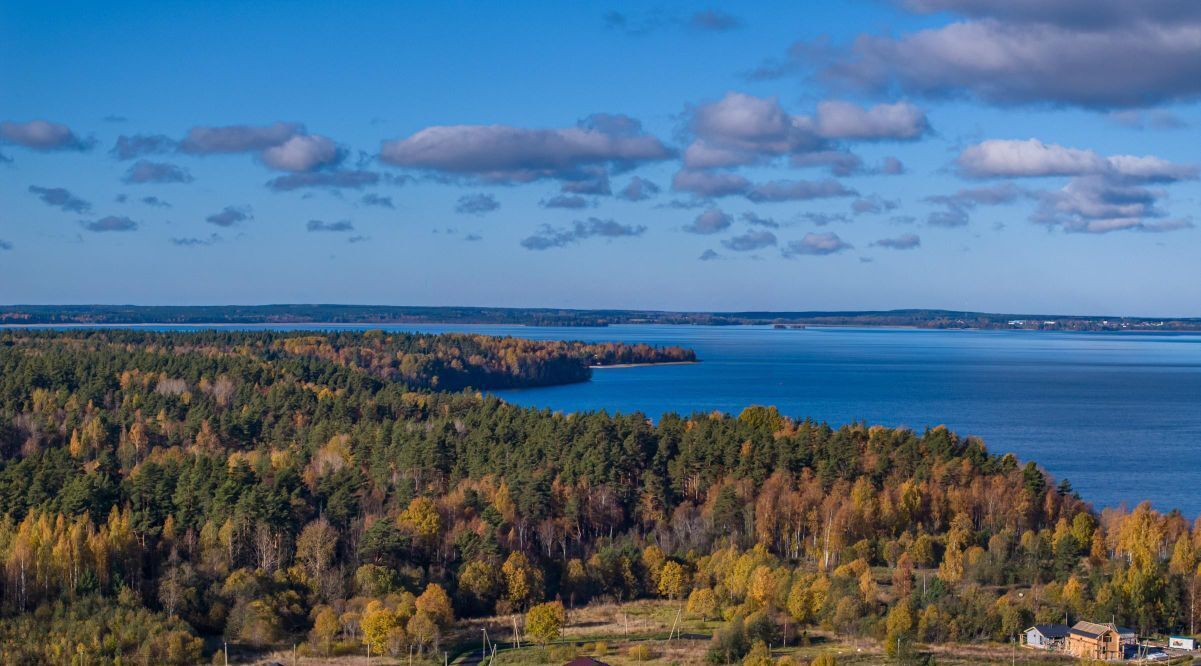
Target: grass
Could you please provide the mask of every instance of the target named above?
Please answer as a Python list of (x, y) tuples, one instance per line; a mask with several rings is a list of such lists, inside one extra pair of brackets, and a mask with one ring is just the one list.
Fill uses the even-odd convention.
[[(496, 657), (488, 666), (560, 666), (576, 656), (592, 656), (614, 666), (662, 666), (703, 664), (713, 631), (723, 623), (718, 620), (703, 621), (680, 613), (676, 636), (669, 640), (681, 602), (643, 600), (622, 604), (599, 604), (570, 610), (561, 639), (547, 646), (524, 644), (518, 649), (513, 642), (513, 616), (500, 616), (462, 621), (443, 643), (451, 664), (474, 666), (478, 663), (484, 630), (497, 648)], [(773, 646), (773, 657), (791, 655), (798, 664), (805, 664), (826, 651), (836, 654), (840, 666), (892, 666), (899, 662), (884, 655), (878, 642), (869, 638), (841, 637), (825, 631), (808, 629), (808, 645)], [(1043, 666), (1072, 664), (1071, 660), (1001, 644), (982, 644), (922, 646), (922, 651), (931, 653), (939, 666), (1012, 665)], [(328, 658), (300, 657), (297, 666), (407, 666), (408, 658), (374, 657), (369, 663), (362, 655)], [(291, 651), (278, 653), (257, 663), (276, 661), (287, 666), (293, 665)], [(436, 657), (413, 661), (414, 666), (430, 666), (443, 663), (441, 652)]]

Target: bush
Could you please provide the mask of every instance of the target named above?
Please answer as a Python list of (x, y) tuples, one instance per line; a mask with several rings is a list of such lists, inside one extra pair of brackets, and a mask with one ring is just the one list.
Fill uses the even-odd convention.
[(627, 657), (637, 662), (641, 662), (648, 661), (656, 657), (650, 646), (644, 643), (640, 643), (632, 646), (627, 651)]
[(732, 621), (720, 628), (714, 633), (709, 650), (706, 656), (706, 662), (713, 664), (726, 664), (740, 659), (748, 653), (750, 645), (746, 637), (742, 617), (735, 617)]

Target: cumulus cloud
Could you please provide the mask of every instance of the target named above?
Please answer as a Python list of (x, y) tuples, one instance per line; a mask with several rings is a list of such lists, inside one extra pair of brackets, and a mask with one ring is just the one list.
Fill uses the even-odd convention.
[(948, 208), (944, 210), (934, 211), (927, 215), (927, 224), (931, 226), (950, 228), (966, 226), (970, 221), (970, 216), (966, 210), (959, 208)]
[(1025, 140), (990, 140), (967, 147), (960, 154), (957, 163), (966, 175), (983, 178), (996, 177), (1021, 177), (1107, 175), (1132, 180), (1167, 182), (1197, 177), (1198, 171), (1195, 166), (1173, 163), (1154, 156), (1139, 156), (1127, 155), (1103, 156), (1092, 150), (1071, 148), (1055, 144), (1046, 144), (1034, 138)]
[(715, 251), (711, 249), (705, 249), (698, 258), (701, 261), (711, 261), (720, 258), (720, 255)]
[(172, 207), (170, 203), (155, 196), (147, 196), (140, 199), (143, 204), (155, 207), (167, 208)]
[(197, 247), (210, 246), (215, 244), (221, 242), (222, 238), (218, 234), (214, 233), (207, 238), (185, 237), (181, 238), (179, 237), (171, 238), (170, 242), (174, 245), (181, 247)]
[(298, 176), (324, 171), (334, 174), (309, 179), (301, 178), (280, 177), (267, 184), (270, 188), (283, 190), (304, 187), (361, 187), (369, 177), (366, 171), (334, 171), (348, 154), (328, 137), (309, 133), (301, 123), (277, 121), (269, 125), (194, 126), (176, 146), (180, 152), (198, 155), (245, 153), (255, 153), (261, 163), (274, 170), (286, 171)]
[(729, 239), (722, 241), (722, 245), (728, 249), (741, 252), (757, 250), (777, 245), (777, 239), (774, 233), (766, 230), (752, 230), (743, 234), (735, 236)]
[(374, 206), (391, 209), (395, 208), (392, 198), (389, 196), (383, 196), (373, 193), (367, 193), (361, 198), (361, 202), (365, 205)]
[(827, 150), (795, 155), (790, 158), (791, 165), (795, 167), (811, 167), (816, 166), (828, 168), (834, 176), (848, 176), (860, 171), (863, 166), (862, 160), (856, 155), (848, 151), (836, 150)]
[(310, 188), (349, 189), (360, 189), (377, 185), (381, 180), (380, 174), (364, 170), (335, 170), (331, 171), (318, 171), (306, 173), (292, 173), (274, 178), (267, 182), (267, 188), (277, 191), (289, 191)]
[(811, 181), (803, 180), (778, 180), (757, 185), (751, 188), (746, 194), (747, 198), (756, 203), (807, 200), (856, 195), (855, 191), (834, 180)]
[(857, 192), (832, 179), (818, 180), (779, 180), (756, 184), (737, 174), (721, 171), (701, 171), (685, 169), (678, 172), (673, 179), (673, 189), (688, 192), (703, 198), (712, 198), (739, 195), (757, 203), (810, 200), (824, 198), (854, 196)]
[(253, 219), (252, 210), (247, 206), (227, 206), (220, 211), (206, 217), (205, 221), (209, 223), (222, 227), (229, 227), (239, 223)]
[(570, 227), (558, 228), (545, 225), (539, 228), (538, 232), (522, 240), (520, 245), (529, 250), (543, 250), (562, 247), (587, 239), (596, 237), (605, 238), (633, 237), (644, 234), (646, 226), (623, 225), (611, 219), (602, 219), (593, 217), (586, 220), (577, 220)]
[(1000, 205), (1012, 203), (1024, 197), (1029, 196), (1029, 192), (1009, 182), (1005, 182), (994, 185), (982, 187), (961, 189), (953, 194), (945, 195), (935, 195), (924, 198), (926, 202), (943, 206), (944, 210), (934, 211), (927, 216), (927, 223), (932, 226), (947, 227), (961, 227), (967, 225), (970, 220), (969, 212), (981, 205)]
[(178, 147), (181, 152), (202, 155), (229, 153), (255, 152), (281, 145), (293, 137), (304, 133), (303, 125), (292, 122), (276, 122), (267, 126), (236, 125), (226, 126), (195, 126), (190, 129)]
[(145, 160), (139, 160), (130, 166), (123, 178), (124, 182), (131, 184), (162, 183), (185, 183), (190, 182), (194, 179), (187, 170), (173, 164), (153, 162)]
[(751, 187), (750, 181), (740, 175), (724, 172), (698, 171), (685, 169), (676, 173), (673, 179), (673, 188), (678, 191), (688, 192), (704, 198), (728, 196), (735, 194), (745, 194)]
[(50, 206), (56, 207), (68, 212), (83, 213), (91, 210), (91, 204), (73, 194), (65, 188), (55, 187), (49, 188), (31, 185), (27, 188), (30, 193), (35, 194), (44, 203)]
[(825, 138), (868, 141), (889, 140), (912, 140), (920, 138), (929, 131), (930, 127), (924, 112), (909, 102), (902, 101), (891, 104), (880, 104), (866, 109), (850, 102), (835, 100), (828, 100), (818, 103), (816, 111), (816, 127), (818, 134)]
[(82, 151), (89, 150), (95, 142), (90, 139), (82, 139), (66, 125), (39, 119), (26, 122), (0, 121), (0, 140), (34, 150), (41, 151), (75, 150)]
[(808, 221), (818, 226), (824, 226), (831, 223), (848, 223), (852, 221), (845, 213), (805, 212), (800, 215), (801, 219)]
[(753, 212), (746, 212), (741, 215), (741, 219), (751, 225), (774, 229), (779, 228), (780, 224), (771, 218), (762, 217)]
[(321, 220), (314, 219), (307, 221), (306, 228), (307, 232), (333, 232), (338, 233), (355, 231), (352, 222), (348, 220), (343, 220), (332, 222), (326, 222)]
[(817, 233), (809, 232), (800, 240), (792, 241), (786, 245), (782, 252), (785, 257), (792, 257), (800, 255), (814, 255), (823, 256), (838, 253), (852, 248), (853, 246), (842, 239), (835, 233)]
[(150, 135), (120, 135), (117, 139), (109, 154), (119, 160), (128, 160), (147, 155), (168, 153), (174, 151), (177, 146), (177, 142), (169, 137), (160, 134)]
[(1190, 0), (1146, 0), (1134, 3), (1123, 0), (1090, 0), (1083, 2), (1076, 0), (905, 0), (904, 5), (912, 11), (923, 13), (952, 12), (976, 18), (991, 18), (1024, 23), (1044, 23), (1069, 28), (1092, 28), (1115, 27), (1137, 23), (1165, 24), (1182, 22), (1189, 23), (1201, 21), (1201, 7)]
[(920, 247), (920, 238), (917, 234), (907, 233), (896, 237), (880, 239), (870, 244), (873, 246), (899, 250), (908, 250)]
[(138, 228), (139, 224), (127, 217), (121, 216), (108, 216), (92, 221), (81, 221), (80, 223), (86, 230), (94, 232), (118, 232), (133, 231)]
[(470, 194), (459, 197), (455, 207), (456, 212), (462, 214), (482, 215), (500, 208), (500, 204), (494, 196), (487, 194)]
[(693, 111), (690, 126), (695, 138), (684, 153), (684, 165), (690, 169), (698, 169), (744, 165), (760, 162), (783, 155), (816, 150), (823, 146), (822, 138), (814, 131), (812, 119), (790, 115), (775, 97), (763, 98), (737, 92), (730, 92), (718, 101), (700, 105)]
[(670, 158), (675, 153), (658, 139), (644, 132), (639, 122), (626, 116), (599, 114), (584, 119), (574, 127), (558, 129), (531, 129), (502, 125), (465, 125), (428, 127), (404, 139), (382, 142), (380, 160), (392, 165), (500, 183), (527, 182), (543, 178), (571, 179), (598, 167), (622, 169)]
[(9, 251), (13, 250), (14, 246), (12, 243), (6, 240), (0, 239), (0, 251)]
[(1138, 185), (1120, 182), (1104, 176), (1085, 176), (1074, 178), (1061, 189), (1037, 193), (1039, 204), (1031, 218), (1034, 222), (1076, 233), (1105, 233), (1122, 230), (1167, 231), (1191, 228), (1192, 223), (1185, 219), (1167, 220), (1165, 211), (1157, 205), (1164, 193)]
[(343, 154), (332, 140), (326, 137), (315, 135), (294, 135), (282, 143), (261, 150), (261, 160), (270, 167), (281, 171), (300, 172), (309, 172), (319, 168), (332, 167), (342, 160)]
[(1026, 191), (1009, 182), (1004, 182), (994, 185), (975, 188), (966, 188), (949, 195), (936, 195), (925, 198), (928, 202), (959, 207), (972, 208), (978, 205), (997, 205), (1011, 203), (1026, 195)]
[(906, 4), (920, 12), (948, 11), (966, 17), (943, 26), (892, 36), (861, 35), (847, 48), (824, 49), (802, 42), (791, 49), (794, 62), (815, 67), (822, 78), (878, 91), (895, 90), (930, 96), (969, 96), (999, 104), (1056, 104), (1098, 108), (1146, 107), (1168, 101), (1196, 99), (1201, 93), (1201, 10), (1190, 0), (1151, 0), (1146, 2), (1054, 0), (917, 0)]
[(611, 194), (609, 175), (602, 171), (587, 174), (575, 180), (566, 180), (561, 183), (561, 190), (565, 193), (588, 195), (600, 195), (607, 196)]
[(589, 207), (590, 203), (587, 199), (581, 196), (575, 195), (560, 194), (541, 201), (540, 205), (546, 208), (581, 209)]
[[(1030, 140), (991, 140), (965, 148), (957, 162), (965, 174), (975, 177), (1070, 177), (1070, 181), (1060, 189), (1027, 193), (1039, 201), (1039, 207), (1032, 216), (1032, 221), (1072, 232), (1101, 233), (1126, 229), (1149, 230), (1172, 230), (1185, 227), (1178, 224), (1160, 227), (1166, 212), (1157, 204), (1168, 195), (1164, 190), (1145, 187), (1150, 184), (1166, 184), (1198, 178), (1198, 170), (1195, 166), (1170, 162), (1155, 156), (1114, 155), (1106, 156), (1091, 150), (1072, 148)], [(968, 207), (961, 196), (949, 199), (935, 198), (931, 200), (948, 207), (934, 222), (957, 222), (966, 218), (963, 209)], [(1003, 203), (1013, 197), (1010, 190), (1001, 194)], [(995, 203), (987, 200), (968, 200), (977, 203)]]
[(718, 233), (727, 229), (732, 225), (732, 217), (717, 208), (709, 208), (696, 217), (692, 223), (684, 227), (684, 230), (691, 233), (708, 235)]
[(619, 192), (617, 197), (629, 201), (642, 201), (656, 196), (660, 191), (660, 187), (651, 181), (637, 176), (634, 176), (624, 188)]
[(904, 173), (905, 169), (903, 163), (896, 157), (889, 156), (885, 157), (880, 168), (880, 172), (887, 175), (899, 175)]
[(839, 164), (847, 171), (847, 160), (859, 160), (844, 153), (835, 161), (831, 141), (911, 140), (919, 138), (930, 129), (925, 113), (910, 103), (881, 104), (867, 109), (845, 101), (829, 100), (818, 103), (815, 116), (790, 115), (774, 97), (762, 98), (738, 92), (728, 92), (721, 100), (700, 105), (691, 114), (690, 129), (695, 138), (684, 152), (684, 165), (691, 170), (738, 166), (767, 162), (784, 155), (792, 156), (794, 164), (805, 165), (804, 153), (827, 152), (825, 165)]
[(852, 212), (857, 215), (866, 214), (878, 214), (894, 210), (899, 207), (899, 201), (886, 199), (878, 195), (874, 194), (854, 200), (851, 205)]

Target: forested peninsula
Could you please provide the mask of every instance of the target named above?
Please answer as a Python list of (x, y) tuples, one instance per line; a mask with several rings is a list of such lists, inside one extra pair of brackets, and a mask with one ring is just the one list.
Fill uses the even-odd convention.
[(511, 614), (515, 633), (551, 645), (574, 615), (601, 605), (663, 598), (705, 630), (702, 655), (711, 663), (752, 663), (772, 647), (823, 637), (852, 637), (905, 659), (936, 644), (1006, 641), (1033, 623), (1095, 617), (1130, 625), (1143, 634), (1190, 630), (1196, 618), (1201, 526), (1149, 506), (1099, 511), (1034, 464), (989, 452), (981, 441), (936, 427), (920, 432), (855, 423), (839, 427), (781, 415), (772, 407), (749, 407), (737, 415), (561, 414), (509, 405), (482, 390), (586, 379), (588, 365), (693, 359), (687, 350), (532, 341), (481, 336), (356, 333), (54, 331), (0, 331), (0, 652), (3, 663), (184, 664), (220, 660), (227, 641), (235, 657), (295, 649), (297, 655), (411, 655), (415, 663), (441, 663), (476, 647), (490, 616)]

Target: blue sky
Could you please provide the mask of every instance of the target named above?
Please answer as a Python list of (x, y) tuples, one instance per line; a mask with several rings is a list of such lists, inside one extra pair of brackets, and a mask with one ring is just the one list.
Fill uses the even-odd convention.
[(1201, 4), (1183, 1), (902, 0), (858, 3), (306, 3), (4, 3), (0, 11), (0, 286), (0, 302), (192, 304), (308, 302), (691, 309), (859, 309), (923, 307), (1000, 311), (1201, 316), (1201, 238), (1197, 165), (1201, 160)]

